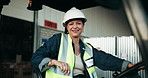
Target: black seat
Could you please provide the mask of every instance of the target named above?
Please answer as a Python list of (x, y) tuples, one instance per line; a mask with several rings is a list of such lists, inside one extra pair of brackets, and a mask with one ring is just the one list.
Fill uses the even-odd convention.
[(33, 69), (32, 74), (32, 78), (45, 78), (45, 77), (44, 73), (41, 73), (39, 69)]

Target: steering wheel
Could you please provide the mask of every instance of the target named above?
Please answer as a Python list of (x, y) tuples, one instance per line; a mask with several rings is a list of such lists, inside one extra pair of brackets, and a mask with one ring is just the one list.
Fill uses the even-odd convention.
[(124, 71), (120, 73), (115, 72), (114, 74), (113, 72), (113, 77), (116, 78), (123, 78), (125, 75), (130, 73), (130, 72), (142, 70), (137, 68), (144, 66), (144, 62), (142, 61), (141, 61), (139, 62), (133, 66)]

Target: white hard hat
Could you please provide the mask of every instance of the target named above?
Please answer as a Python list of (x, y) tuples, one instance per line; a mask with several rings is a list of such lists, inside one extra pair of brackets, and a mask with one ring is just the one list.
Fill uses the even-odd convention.
[(72, 8), (66, 12), (64, 16), (63, 24), (65, 27), (65, 23), (69, 20), (73, 19), (82, 18), (84, 19), (84, 22), (86, 22), (86, 18), (82, 12), (78, 9), (77, 9), (74, 7)]

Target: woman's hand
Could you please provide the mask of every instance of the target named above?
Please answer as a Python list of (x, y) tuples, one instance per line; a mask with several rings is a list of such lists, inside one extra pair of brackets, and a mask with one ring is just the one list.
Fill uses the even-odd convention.
[(129, 63), (128, 66), (129, 69), (131, 67), (135, 65), (131, 63)]
[(69, 76), (70, 72), (70, 68), (67, 63), (55, 60), (50, 60), (52, 61), (48, 62), (48, 66), (50, 66), (54, 65), (59, 67), (64, 74), (68, 74)]
[[(143, 61), (141, 61), (135, 64), (128, 63), (130, 64), (128, 64), (128, 68), (132, 67), (137, 64), (141, 62)], [(142, 66), (136, 69), (140, 70), (146, 68), (144, 67), (146, 66)]]

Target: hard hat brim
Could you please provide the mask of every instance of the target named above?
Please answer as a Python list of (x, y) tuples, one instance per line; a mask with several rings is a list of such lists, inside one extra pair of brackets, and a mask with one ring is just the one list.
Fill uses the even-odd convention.
[(67, 23), (74, 20), (80, 20), (84, 23), (88, 20), (85, 18), (72, 18), (74, 19), (70, 19), (63, 23), (63, 26), (66, 27)]

